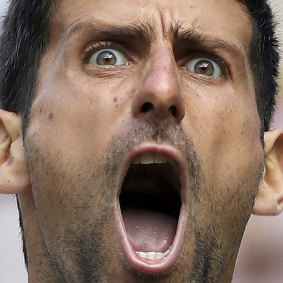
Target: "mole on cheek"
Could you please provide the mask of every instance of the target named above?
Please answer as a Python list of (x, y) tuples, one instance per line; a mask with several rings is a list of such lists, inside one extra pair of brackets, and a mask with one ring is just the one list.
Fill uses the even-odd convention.
[(48, 118), (50, 121), (53, 120), (53, 116), (54, 116), (52, 112), (48, 112)]
[(116, 109), (119, 105), (118, 102), (118, 98), (115, 96), (113, 100), (115, 104)]

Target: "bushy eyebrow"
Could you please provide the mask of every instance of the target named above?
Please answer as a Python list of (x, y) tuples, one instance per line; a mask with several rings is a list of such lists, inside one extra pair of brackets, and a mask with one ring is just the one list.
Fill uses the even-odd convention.
[(203, 49), (208, 51), (211, 50), (226, 50), (236, 56), (240, 57), (239, 59), (245, 60), (246, 56), (244, 50), (237, 46), (235, 43), (221, 39), (221, 38), (200, 32), (199, 29), (194, 28), (186, 29), (182, 29), (178, 26), (171, 28), (174, 40), (175, 41), (184, 42), (186, 45), (194, 47), (198, 49)]
[[(108, 24), (94, 20), (95, 21), (83, 22), (79, 22), (73, 25), (67, 32), (67, 39), (75, 34), (79, 34), (95, 35), (112, 39), (118, 39), (122, 41), (133, 40), (145, 41), (146, 43), (150, 43), (154, 37), (154, 29), (151, 24), (142, 22), (135, 24), (131, 24), (124, 26)], [(178, 23), (171, 26), (168, 32), (163, 35), (168, 38), (169, 38), (176, 44), (180, 42), (184, 45), (209, 52), (215, 50), (224, 50), (244, 61), (246, 61), (247, 57), (243, 48), (242, 49), (234, 43), (222, 39), (212, 35), (201, 32), (199, 28), (194, 27), (185, 29)]]
[(98, 22), (79, 22), (70, 28), (67, 34), (67, 38), (71, 37), (74, 34), (87, 34), (98, 35), (108, 37), (135, 40), (143, 40), (147, 42), (151, 41), (153, 33), (152, 26), (145, 23), (133, 24), (125, 26), (114, 25), (106, 24)]

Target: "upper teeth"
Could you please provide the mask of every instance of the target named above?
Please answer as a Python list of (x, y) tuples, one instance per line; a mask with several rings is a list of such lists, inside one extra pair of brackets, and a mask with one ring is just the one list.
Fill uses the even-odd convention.
[(159, 164), (164, 163), (168, 163), (166, 162), (173, 164), (173, 161), (168, 157), (166, 155), (153, 152), (148, 152), (137, 156), (133, 161), (133, 164), (148, 164), (157, 163)]

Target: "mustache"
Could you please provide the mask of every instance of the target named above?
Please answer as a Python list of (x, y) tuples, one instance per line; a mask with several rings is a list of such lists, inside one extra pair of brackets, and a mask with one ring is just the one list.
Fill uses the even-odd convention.
[(106, 158), (106, 166), (110, 175), (115, 176), (117, 169), (120, 165), (123, 158), (125, 156), (136, 146), (144, 142), (155, 142), (157, 143), (171, 146), (179, 151), (184, 157), (188, 171), (189, 181), (190, 184), (197, 197), (201, 183), (204, 179), (204, 175), (202, 170), (201, 163), (195, 148), (193, 140), (189, 135), (185, 133), (181, 125), (177, 124), (174, 120), (165, 120), (163, 121), (157, 120), (151, 117), (147, 117), (134, 122), (134, 123), (125, 125), (123, 129), (120, 129), (119, 133), (113, 136), (110, 146), (110, 150)]
[(171, 146), (177, 149), (182, 153), (186, 154), (188, 150), (194, 150), (195, 152), (195, 147), (191, 137), (186, 134), (183, 129), (181, 125), (176, 123), (173, 119), (161, 121), (151, 117), (146, 117), (135, 122), (127, 125), (120, 132), (115, 138), (114, 136), (115, 143), (121, 145), (120, 148), (124, 147), (126, 151), (135, 146), (144, 142), (153, 142), (166, 144)]

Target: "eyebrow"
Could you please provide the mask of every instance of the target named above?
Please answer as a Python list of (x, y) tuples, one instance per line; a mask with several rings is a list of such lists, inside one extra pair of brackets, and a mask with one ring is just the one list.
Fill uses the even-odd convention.
[[(113, 25), (94, 20), (95, 21), (83, 22), (78, 22), (72, 26), (70, 28), (67, 32), (66, 39), (67, 39), (77, 34), (97, 35), (102, 37), (123, 40), (142, 40), (148, 43), (151, 42), (154, 37), (154, 29), (150, 23), (140, 22), (136, 24), (130, 24), (126, 26)], [(169, 38), (175, 42), (183, 42), (187, 46), (207, 51), (222, 49), (226, 50), (244, 61), (248, 60), (244, 50), (242, 49), (236, 44), (232, 42), (224, 40), (218, 37), (200, 32), (200, 28), (191, 27), (191, 28), (183, 29), (181, 24), (178, 23), (171, 26), (169, 32), (165, 33), (165, 37)]]
[(152, 26), (146, 23), (132, 24), (126, 26), (112, 25), (102, 23), (94, 21), (96, 22), (79, 22), (74, 25), (68, 30), (67, 34), (67, 38), (71, 37), (74, 34), (83, 34), (85, 33), (90, 34), (94, 34), (107, 37), (122, 38), (120, 39), (143, 40), (148, 42), (152, 40), (153, 31)]
[(184, 29), (186, 30), (181, 30), (179, 26), (171, 27), (171, 28), (174, 40), (179, 41), (187, 42), (187, 44), (201, 49), (210, 50), (224, 49), (235, 55), (239, 56), (242, 60), (245, 60), (246, 58), (244, 50), (242, 49), (236, 44), (232, 42), (224, 40), (218, 37), (207, 34), (205, 34), (198, 31), (200, 30), (193, 27), (194, 28)]

